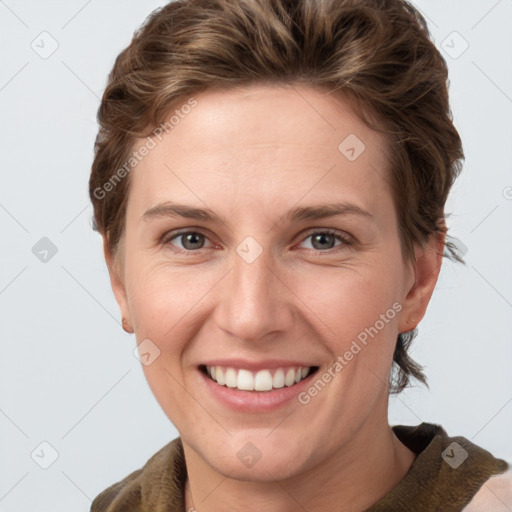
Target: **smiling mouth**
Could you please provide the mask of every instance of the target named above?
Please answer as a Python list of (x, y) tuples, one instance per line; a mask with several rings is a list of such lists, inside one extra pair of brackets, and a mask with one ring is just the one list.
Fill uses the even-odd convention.
[(229, 367), (200, 365), (199, 369), (210, 379), (222, 386), (245, 391), (252, 391), (263, 392), (281, 388), (294, 386), (314, 373), (318, 370), (318, 366), (304, 367), (299, 367), (295, 366), (269, 369), (264, 369), (254, 372), (245, 369)]

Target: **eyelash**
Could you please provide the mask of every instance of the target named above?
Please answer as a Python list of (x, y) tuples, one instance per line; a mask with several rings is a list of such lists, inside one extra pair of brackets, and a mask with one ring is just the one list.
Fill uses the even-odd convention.
[[(341, 244), (330, 249), (322, 250), (308, 249), (319, 254), (331, 254), (342, 250), (348, 246), (353, 246), (353, 241), (348, 236), (338, 231), (330, 229), (320, 229), (318, 230), (309, 232), (301, 241), (301, 243), (312, 237), (313, 235), (322, 234), (326, 234), (334, 236), (338, 240), (342, 242)], [(171, 232), (165, 234), (162, 238), (161, 243), (163, 245), (170, 245), (171, 241), (180, 237), (181, 236), (189, 234), (198, 234), (204, 237), (208, 240), (208, 238), (205, 234), (198, 230), (187, 231)], [(176, 252), (183, 254), (191, 253), (191, 254), (200, 252), (203, 248), (195, 250), (179, 250)]]

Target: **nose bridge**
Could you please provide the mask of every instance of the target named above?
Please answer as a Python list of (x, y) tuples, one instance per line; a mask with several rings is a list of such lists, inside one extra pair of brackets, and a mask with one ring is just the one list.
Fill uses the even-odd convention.
[[(269, 250), (264, 250), (259, 254), (256, 253), (256, 249), (249, 244), (243, 242), (237, 249), (237, 253), (234, 259), (232, 278), (234, 287), (232, 291), (235, 295), (239, 293), (241, 297), (246, 299), (251, 298), (259, 302), (270, 297), (270, 290), (275, 287), (275, 282), (276, 278), (271, 269), (275, 266), (272, 261), (272, 257)], [(245, 254), (242, 251), (249, 249)]]
[(262, 246), (249, 236), (237, 247), (233, 257), (232, 269), (224, 283), (224, 287), (218, 320), (220, 327), (240, 339), (257, 341), (269, 333), (288, 329), (292, 321), (292, 314), (288, 298), (289, 292), (278, 277), (278, 267), (273, 260), (272, 252)]

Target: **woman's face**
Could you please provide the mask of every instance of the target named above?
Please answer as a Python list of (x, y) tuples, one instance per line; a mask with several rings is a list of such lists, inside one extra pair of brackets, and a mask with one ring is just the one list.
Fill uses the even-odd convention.
[[(255, 86), (244, 89), (196, 94), (194, 108), (185, 108), (172, 130), (160, 137), (131, 173), (131, 188), (127, 206), (125, 230), (117, 261), (108, 261), (115, 293), (123, 314), (136, 333), (147, 380), (160, 405), (179, 432), (186, 447), (219, 472), (243, 479), (264, 480), (289, 477), (309, 470), (348, 446), (356, 446), (358, 437), (387, 425), (388, 380), (397, 334), (413, 329), (424, 313), (435, 282), (434, 260), (419, 251), (416, 265), (403, 261), (395, 208), (392, 200), (384, 139), (361, 122), (344, 102), (311, 88)], [(217, 382), (206, 374), (213, 366)]]

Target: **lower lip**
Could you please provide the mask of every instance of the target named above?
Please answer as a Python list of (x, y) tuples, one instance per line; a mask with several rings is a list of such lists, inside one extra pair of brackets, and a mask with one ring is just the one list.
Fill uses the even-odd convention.
[(208, 392), (219, 402), (223, 405), (240, 412), (255, 413), (270, 412), (278, 409), (296, 399), (298, 403), (298, 395), (307, 388), (312, 378), (317, 372), (309, 375), (304, 379), (294, 385), (262, 392), (252, 391), (244, 391), (218, 384), (198, 369), (201, 380)]

